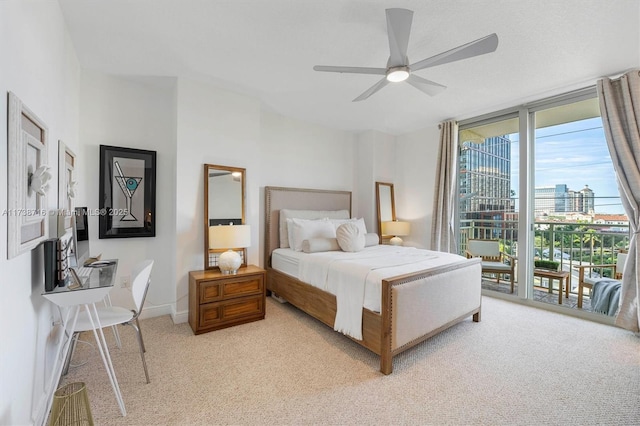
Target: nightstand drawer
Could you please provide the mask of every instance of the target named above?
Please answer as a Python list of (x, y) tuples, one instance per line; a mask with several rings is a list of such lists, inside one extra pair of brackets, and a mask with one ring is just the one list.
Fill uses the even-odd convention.
[(200, 292), (199, 303), (207, 303), (219, 300), (221, 299), (221, 287), (219, 282), (213, 281), (208, 282), (203, 282), (200, 287), (199, 294)]
[(264, 317), (264, 298), (260, 295), (255, 296), (229, 301), (213, 303), (200, 306), (200, 320), (199, 327), (204, 328), (218, 326), (224, 326), (224, 323), (237, 324), (236, 321), (245, 318)]
[(230, 298), (259, 294), (263, 292), (263, 274), (242, 278), (233, 277), (226, 280), (210, 281), (201, 282), (199, 303), (207, 303)]
[(201, 306), (200, 309), (199, 327), (205, 327), (209, 326), (214, 325), (220, 322), (221, 318), (221, 308), (219, 304), (212, 303), (210, 304)]
[(253, 294), (260, 294), (263, 290), (263, 276), (261, 273), (260, 275), (251, 277), (241, 280), (236, 279), (222, 284), (222, 295), (224, 299), (239, 296), (245, 296)]

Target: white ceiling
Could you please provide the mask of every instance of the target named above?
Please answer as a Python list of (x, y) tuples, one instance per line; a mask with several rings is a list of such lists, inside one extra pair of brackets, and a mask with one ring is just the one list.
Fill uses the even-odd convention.
[[(640, 0), (632, 0), (277, 0), (59, 0), (82, 67), (129, 76), (182, 76), (207, 81), (216, 86), (259, 98), (265, 107), (284, 115), (334, 128), (356, 131), (375, 129), (390, 134), (408, 133), (449, 118), (465, 118), (593, 84), (598, 77), (615, 75), (640, 65)], [(408, 52), (410, 64), (494, 32), (500, 39), (498, 49), (490, 54), (419, 71), (417, 75), (448, 86), (443, 93), (430, 97), (405, 83), (389, 85), (365, 101), (351, 101), (378, 80), (380, 76), (313, 72), (313, 65), (385, 67), (389, 55), (385, 10), (393, 6), (415, 11)]]

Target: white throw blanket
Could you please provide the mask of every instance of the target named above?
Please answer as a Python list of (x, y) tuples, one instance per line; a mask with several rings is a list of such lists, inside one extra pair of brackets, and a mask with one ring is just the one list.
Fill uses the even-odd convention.
[[(378, 284), (384, 279), (398, 274), (396, 267), (415, 264), (439, 258), (441, 253), (404, 247), (392, 249), (388, 246), (375, 246), (356, 253), (334, 252), (315, 253), (304, 257), (299, 264), (299, 276), (301, 280), (324, 290), (331, 290), (329, 286), (335, 290), (337, 305), (337, 311), (333, 329), (362, 341), (362, 311), (366, 286)], [(425, 265), (418, 269), (426, 269)]]

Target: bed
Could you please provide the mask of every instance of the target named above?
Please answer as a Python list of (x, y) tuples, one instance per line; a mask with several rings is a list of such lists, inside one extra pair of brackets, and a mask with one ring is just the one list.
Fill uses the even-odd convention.
[[(432, 267), (381, 279), (379, 284), (380, 302), (377, 307), (362, 307), (361, 318), (361, 339), (346, 336), (380, 356), (380, 371), (384, 374), (391, 374), (393, 369), (393, 357), (438, 333), (470, 317), (476, 322), (480, 321), (481, 311), (481, 264), (479, 259), (466, 259), (461, 256), (447, 254), (450, 258), (448, 262)], [(267, 290), (329, 326), (334, 327), (338, 305), (336, 295), (298, 279), (294, 271), (280, 270), (272, 266), (272, 254), (284, 245), (285, 235), (281, 227), (280, 210), (337, 212), (345, 210), (351, 214), (351, 192), (326, 190), (277, 187), (265, 187), (265, 211), (264, 264), (267, 271)]]

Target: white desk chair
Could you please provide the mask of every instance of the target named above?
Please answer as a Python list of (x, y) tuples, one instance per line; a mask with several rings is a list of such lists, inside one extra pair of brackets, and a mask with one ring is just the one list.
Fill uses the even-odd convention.
[[(143, 340), (138, 319), (144, 303), (150, 281), (150, 276), (154, 261), (152, 260), (145, 260), (136, 265), (132, 271), (132, 294), (135, 305), (135, 310), (131, 310), (123, 307), (115, 306), (107, 306), (97, 307), (97, 311), (100, 325), (101, 328), (115, 326), (119, 324), (124, 325), (130, 325), (135, 330), (139, 345), (142, 361), (147, 383), (150, 383), (144, 352), (146, 351)], [(75, 330), (77, 332), (92, 330), (93, 328), (86, 311), (83, 311), (78, 314)], [(116, 341), (119, 348), (121, 347), (119, 337), (116, 333)]]

